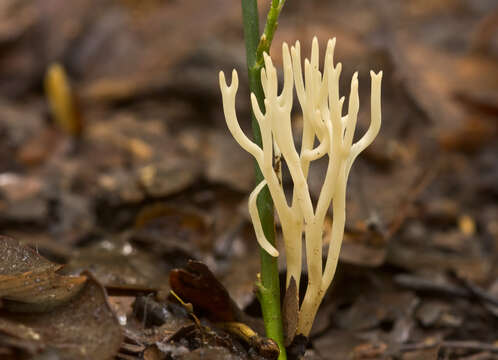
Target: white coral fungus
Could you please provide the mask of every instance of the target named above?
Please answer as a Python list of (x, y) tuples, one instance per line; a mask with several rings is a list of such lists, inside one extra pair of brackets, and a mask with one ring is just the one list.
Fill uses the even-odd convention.
[[(264, 236), (256, 206), (256, 198), (264, 186), (268, 185), (282, 228), (287, 262), (287, 287), (292, 276), (296, 280), (298, 290), (302, 266), (302, 236), (304, 232), (308, 278), (307, 290), (300, 308), (297, 333), (309, 335), (318, 307), (335, 274), (345, 227), (346, 184), (352, 164), (360, 152), (370, 145), (378, 133), (381, 125), (381, 86), (382, 72), (376, 74), (371, 70), (371, 123), (365, 134), (354, 144), (353, 139), (359, 108), (358, 79), (357, 72), (352, 76), (347, 116), (342, 116), (342, 109), (345, 98), (339, 96), (339, 79), (341, 71), (341, 62), (334, 66), (333, 61), (335, 38), (328, 41), (325, 57), (323, 76), (319, 69), (319, 57), (318, 42), (315, 36), (312, 44), (311, 61), (305, 58), (303, 79), (299, 41), (290, 49), (285, 42), (282, 47), (283, 58), (284, 84), (281, 93), (277, 92), (278, 83), (276, 70), (269, 55), (264, 54), (264, 67), (261, 71), (261, 80), (265, 98), (265, 114), (259, 107), (255, 95), (251, 94), (252, 108), (261, 130), (262, 148), (249, 139), (240, 128), (235, 112), (235, 98), (238, 87), (238, 77), (235, 69), (232, 73), (232, 83), (228, 87), (223, 71), (219, 75), (225, 117), (230, 132), (243, 149), (253, 155), (262, 171), (265, 179), (255, 187), (249, 198), (249, 210), (259, 245), (273, 256), (279, 256), (278, 251)], [(313, 206), (307, 183), (308, 172), (311, 162), (321, 158), (328, 155), (328, 164), (323, 185), (315, 209)], [(287, 202), (279, 176), (273, 166), (274, 155), (280, 153), (286, 162), (294, 185), (291, 205)], [(294, 84), (303, 115), (303, 128), (300, 152), (296, 148), (293, 139), (291, 116)], [(332, 239), (329, 247), (324, 270), (322, 263), (322, 241), (325, 217), (331, 202), (333, 213)]]

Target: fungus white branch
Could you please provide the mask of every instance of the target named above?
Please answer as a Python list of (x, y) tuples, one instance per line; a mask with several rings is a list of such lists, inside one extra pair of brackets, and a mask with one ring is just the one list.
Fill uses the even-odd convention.
[[(318, 42), (315, 37), (312, 43), (311, 60), (305, 59), (303, 76), (299, 41), (290, 50), (285, 42), (282, 47), (284, 79), (283, 91), (279, 95), (277, 73), (270, 57), (265, 52), (264, 57), (265, 68), (261, 72), (261, 80), (265, 98), (265, 114), (261, 111), (255, 95), (251, 94), (252, 108), (260, 128), (262, 137), (262, 150), (245, 135), (238, 124), (235, 108), (235, 97), (238, 86), (237, 71), (232, 71), (232, 85), (227, 86), (224, 74), (220, 71), (220, 83), (225, 117), (229, 130), (241, 147), (254, 156), (266, 180), (259, 183), (249, 197), (249, 210), (258, 242), (263, 249), (273, 256), (280, 255), (274, 246), (266, 239), (262, 229), (256, 204), (257, 195), (267, 184), (282, 226), (287, 263), (287, 286), (293, 277), (298, 287), (301, 275), (302, 239), (304, 234), (308, 274), (307, 292), (300, 308), (298, 323), (298, 332), (308, 336), (319, 305), (335, 274), (344, 233), (347, 178), (354, 160), (377, 136), (381, 123), (381, 87), (382, 71), (377, 74), (371, 71), (371, 120), (369, 128), (359, 141), (352, 143), (359, 110), (358, 73), (353, 74), (348, 103), (348, 114), (342, 117), (342, 110), (345, 98), (339, 96), (339, 80), (342, 67), (340, 63), (334, 66), (333, 61), (335, 38), (328, 41), (325, 57), (323, 75), (319, 69), (319, 53)], [(313, 208), (307, 180), (310, 163), (326, 155), (329, 161), (316, 207)], [(303, 127), (300, 151), (295, 148), (291, 122), (291, 114), (294, 86), (303, 116)], [(281, 173), (272, 166), (274, 157), (282, 158), (286, 163), (294, 185), (291, 205), (287, 202), (281, 180)], [(323, 230), (326, 215), (331, 204), (333, 211), (332, 240), (329, 247), (324, 271), (322, 262)]]

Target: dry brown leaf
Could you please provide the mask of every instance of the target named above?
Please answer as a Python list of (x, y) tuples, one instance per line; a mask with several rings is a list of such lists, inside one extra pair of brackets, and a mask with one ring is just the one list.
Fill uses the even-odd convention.
[(204, 310), (209, 318), (215, 321), (235, 321), (236, 306), (225, 288), (216, 278), (206, 265), (198, 261), (190, 260), (187, 265), (186, 269), (175, 269), (170, 272), (170, 285), (172, 289), (183, 301), (192, 303), (195, 309)]
[(122, 341), (121, 328), (107, 301), (105, 290), (93, 278), (89, 277), (80, 293), (74, 297), (66, 304), (46, 313), (1, 313), (0, 320), (0, 334), (4, 335), (14, 343), (14, 347), (28, 353), (34, 349), (55, 351), (57, 358), (70, 360), (87, 359), (99, 360), (110, 359), (117, 353)]
[(86, 276), (65, 276), (55, 273), (63, 266), (51, 262), (45, 259), (31, 248), (20, 245), (18, 241), (0, 235), (0, 297), (3, 301), (1, 305), (12, 311), (48, 311), (70, 300), (81, 290), (86, 280)]
[(289, 346), (294, 339), (296, 333), (297, 327), (298, 316), (299, 308), (299, 300), (298, 291), (295, 280), (292, 276), (283, 301), (283, 322), (285, 341), (285, 346)]

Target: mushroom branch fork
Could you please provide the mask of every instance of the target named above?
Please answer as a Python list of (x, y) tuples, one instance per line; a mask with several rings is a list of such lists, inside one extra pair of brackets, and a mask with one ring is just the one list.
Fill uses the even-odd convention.
[[(381, 124), (381, 89), (382, 71), (377, 74), (371, 71), (371, 119), (369, 128), (357, 142), (352, 143), (359, 110), (358, 77), (357, 72), (352, 76), (347, 115), (341, 116), (345, 98), (339, 96), (339, 81), (342, 65), (333, 63), (335, 38), (328, 41), (325, 57), (323, 73), (319, 70), (319, 54), (318, 41), (315, 36), (312, 43), (311, 58), (304, 61), (304, 79), (299, 41), (290, 49), (286, 43), (282, 45), (284, 84), (279, 95), (277, 72), (269, 55), (264, 53), (264, 67), (261, 71), (261, 81), (264, 93), (265, 114), (261, 111), (255, 95), (251, 94), (252, 108), (261, 130), (262, 149), (246, 136), (238, 123), (235, 107), (235, 99), (238, 86), (238, 73), (233, 69), (231, 86), (227, 85), (224, 73), (220, 72), (219, 77), (225, 118), (230, 132), (241, 147), (255, 158), (265, 178), (255, 188), (249, 198), (249, 211), (257, 239), (261, 247), (275, 258), (280, 252), (265, 238), (256, 206), (257, 195), (267, 184), (281, 224), (286, 254), (287, 287), (293, 277), (299, 290), (302, 267), (303, 233), (305, 246), (308, 277), (307, 289), (299, 313), (297, 333), (308, 336), (319, 306), (335, 274), (344, 233), (347, 178), (354, 160), (377, 137)], [(325, 156), (329, 159), (322, 188), (315, 208), (313, 205), (307, 182), (310, 163)], [(303, 116), (303, 128), (300, 150), (296, 149), (292, 132), (291, 117), (294, 86)], [(283, 158), (287, 165), (293, 184), (292, 197), (289, 205), (284, 192), (280, 172), (274, 168), (273, 157)], [(330, 204), (333, 212), (332, 237), (323, 269), (322, 252), (324, 223)]]

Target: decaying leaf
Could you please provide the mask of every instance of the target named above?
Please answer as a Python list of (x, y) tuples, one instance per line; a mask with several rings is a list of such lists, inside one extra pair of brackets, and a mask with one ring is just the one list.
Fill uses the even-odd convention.
[(198, 261), (190, 260), (186, 269), (175, 269), (170, 272), (170, 285), (172, 290), (180, 296), (185, 302), (189, 302), (193, 304), (195, 308), (205, 311), (207, 316), (214, 321), (235, 321), (234, 310), (236, 306), (231, 299), (227, 291), (211, 272), (206, 265)]
[(80, 293), (72, 298), (68, 303), (58, 307), (51, 312), (41, 313), (14, 313), (4, 312), (0, 313), (0, 343), (9, 343), (21, 351), (32, 355), (33, 350), (55, 352), (57, 359), (77, 360), (82, 359), (104, 360), (113, 358), (117, 352), (122, 342), (121, 328), (107, 301), (105, 290), (89, 275)]
[(70, 300), (80, 291), (86, 280), (86, 276), (65, 276), (55, 273), (63, 267), (45, 259), (32, 249), (21, 245), (15, 239), (0, 236), (0, 296), (3, 306), (12, 311), (42, 312), (47, 311)]
[(297, 328), (298, 315), (299, 309), (299, 298), (295, 280), (292, 276), (283, 301), (283, 322), (285, 341), (285, 346), (289, 346), (292, 342), (295, 336)]

